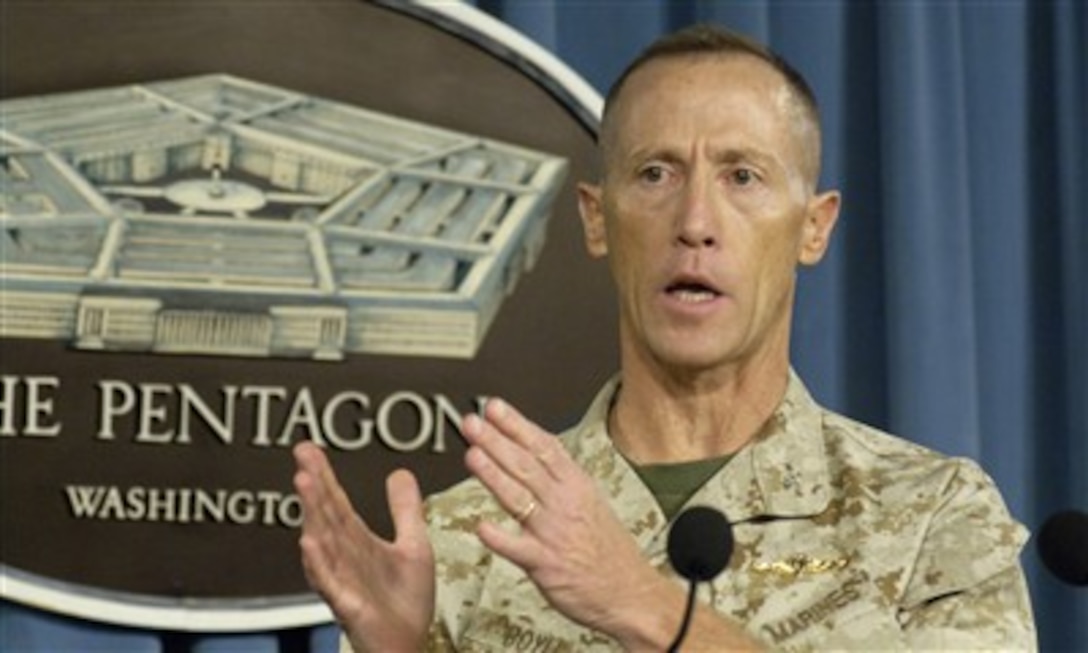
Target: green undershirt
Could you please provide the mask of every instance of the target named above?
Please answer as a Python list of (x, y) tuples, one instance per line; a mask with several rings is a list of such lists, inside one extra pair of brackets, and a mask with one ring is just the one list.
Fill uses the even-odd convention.
[(689, 462), (641, 465), (632, 465), (637, 474), (649, 489), (659, 504), (667, 519), (671, 520), (693, 494), (701, 487), (732, 458), (732, 454), (724, 456)]

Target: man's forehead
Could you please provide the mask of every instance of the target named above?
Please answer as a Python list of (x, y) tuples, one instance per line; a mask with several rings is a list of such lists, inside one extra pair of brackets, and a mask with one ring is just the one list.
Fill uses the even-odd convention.
[(741, 105), (765, 104), (767, 109), (787, 118), (792, 111), (793, 94), (785, 79), (771, 66), (750, 54), (714, 54), (674, 56), (649, 62), (633, 73), (606, 113), (603, 137), (613, 139), (619, 135), (615, 132), (618, 125), (634, 118), (643, 119), (649, 111), (657, 129), (665, 128), (670, 124), (663, 121), (673, 118), (669, 113), (675, 110), (676, 116), (699, 103), (718, 106), (730, 103)]
[(664, 57), (650, 61), (632, 72), (605, 112), (602, 128), (602, 137), (614, 137), (614, 124), (631, 113), (671, 104), (683, 104), (692, 91), (709, 91), (711, 95), (720, 91), (723, 100), (726, 96), (753, 92), (772, 102), (777, 110), (791, 110), (789, 103), (796, 100), (787, 80), (770, 64), (748, 53), (697, 53)]
[[(653, 130), (667, 129), (672, 123), (666, 123), (669, 105), (676, 105), (678, 112), (694, 93), (710, 91), (702, 95), (712, 98), (720, 89), (722, 101), (765, 103), (770, 113), (781, 118), (780, 124), (789, 128), (798, 139), (795, 143), (803, 151), (813, 148), (818, 152), (818, 132), (801, 99), (784, 74), (767, 61), (747, 52), (700, 52), (666, 56), (648, 61), (631, 74), (606, 113), (601, 133), (601, 142), (607, 159), (624, 140), (624, 150), (642, 140), (638, 134), (645, 126), (620, 125), (632, 119), (640, 120), (646, 111), (655, 111)], [(695, 86), (695, 91), (683, 92), (686, 87)], [(799, 153), (801, 160), (810, 158)]]
[(783, 74), (767, 61), (747, 52), (700, 52), (664, 56), (650, 60), (631, 73), (613, 103), (621, 106), (630, 96), (638, 94), (629, 92), (644, 90), (646, 86), (654, 86), (675, 81), (680, 77), (689, 78), (696, 76), (705, 77), (705, 82), (726, 89), (739, 86), (756, 85), (768, 87), (779, 86), (789, 89), (788, 83)]

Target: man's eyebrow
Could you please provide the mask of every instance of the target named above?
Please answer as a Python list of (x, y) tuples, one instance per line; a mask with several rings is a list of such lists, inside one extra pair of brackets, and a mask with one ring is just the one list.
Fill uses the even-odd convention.
[(667, 145), (649, 145), (651, 146), (637, 147), (630, 150), (624, 158), (628, 160), (637, 161), (660, 160), (672, 163), (681, 162), (685, 158), (678, 148)]
[(718, 162), (723, 163), (752, 162), (767, 165), (778, 165), (779, 159), (771, 153), (756, 149), (743, 147), (735, 148), (726, 148), (714, 154), (713, 159)]

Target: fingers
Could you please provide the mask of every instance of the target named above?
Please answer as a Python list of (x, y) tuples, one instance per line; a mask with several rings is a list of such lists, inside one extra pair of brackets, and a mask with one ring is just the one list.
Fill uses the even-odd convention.
[(534, 493), (541, 491), (548, 484), (562, 481), (566, 471), (564, 464), (570, 462), (557, 439), (527, 419), (503, 401), (493, 399), (486, 404), (482, 418), (476, 415), (468, 415), (463, 422), (462, 430), (469, 443), (483, 452), (514, 480)]
[(386, 489), (397, 542), (423, 542), (428, 538), (424, 515), (422, 494), (415, 476), (407, 470), (401, 469), (393, 472), (386, 480)]
[(299, 541), (304, 572), (309, 583), (325, 600), (357, 650), (421, 650), (423, 638), (432, 619), (435, 591), (434, 560), (424, 520), (422, 494), (414, 476), (409, 471), (399, 470), (387, 477), (388, 504), (397, 538), (391, 543), (376, 535), (356, 512), (324, 453), (318, 446), (307, 442), (295, 446), (294, 453), (297, 466), (294, 483), (303, 507), (303, 526)]
[(310, 441), (297, 445), (293, 451), (297, 468), (294, 478), (294, 485), (302, 503), (303, 515), (302, 533), (299, 540), (302, 556), (303, 567), (310, 584), (321, 593), (327, 595), (334, 591), (337, 581), (336, 568), (341, 555), (338, 549), (342, 538), (339, 534), (345, 531), (350, 517), (345, 516), (345, 510), (350, 512), (350, 503), (339, 484), (324, 452)]
[(482, 416), (470, 415), (465, 417), (462, 430), (471, 447), (466, 453), (465, 461), (469, 471), (485, 485), (505, 510), (520, 523), (529, 528), (549, 506), (561, 501), (559, 494), (566, 478), (570, 477), (569, 466), (574, 464), (556, 437), (527, 419), (506, 402), (493, 399), (486, 404)]
[(537, 501), (535, 493), (508, 473), (498, 464), (481, 447), (473, 447), (466, 454), (465, 459), (466, 465), (470, 472), (484, 484), (506, 512), (515, 517), (525, 511), (527, 506), (532, 505), (532, 501)]
[(543, 547), (538, 541), (508, 532), (494, 524), (485, 522), (478, 525), (477, 533), (484, 545), (500, 556), (530, 572), (546, 558)]
[[(339, 593), (338, 588), (339, 575), (336, 571), (336, 554), (327, 548), (327, 542), (307, 533), (300, 536), (299, 543), (303, 570), (308, 583), (316, 591), (322, 595), (329, 604), (333, 606)], [(339, 605), (333, 608), (338, 612)]]
[(485, 404), (484, 415), (488, 422), (508, 438), (533, 455), (532, 459), (557, 480), (562, 480), (562, 475), (566, 469), (563, 463), (569, 462), (556, 437), (552, 434), (542, 429), (515, 409), (511, 405), (500, 399), (492, 399)]
[(303, 532), (321, 532), (325, 529), (343, 528), (355, 520), (356, 515), (350, 500), (336, 476), (323, 449), (308, 441), (295, 446), (294, 452), (297, 468), (294, 483), (303, 507)]

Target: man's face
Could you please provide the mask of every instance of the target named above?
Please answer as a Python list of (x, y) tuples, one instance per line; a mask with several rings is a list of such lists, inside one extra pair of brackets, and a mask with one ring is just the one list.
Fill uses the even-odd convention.
[(812, 195), (811, 162), (814, 135), (782, 76), (767, 64), (748, 55), (702, 55), (653, 61), (631, 75), (611, 113), (603, 140), (606, 172), (601, 187), (582, 186), (580, 197), (588, 248), (594, 256), (608, 256), (620, 299), (621, 344), (625, 353), (667, 368), (696, 371), (788, 354), (789, 327), (797, 263), (814, 264), (822, 256), (838, 210), (838, 194)]

